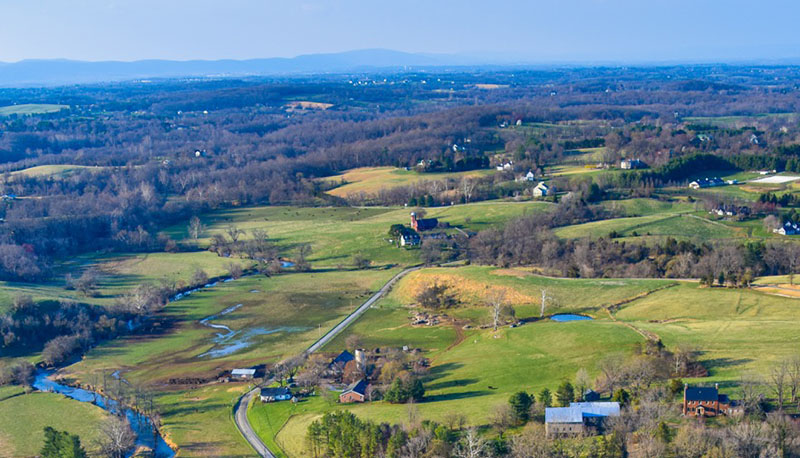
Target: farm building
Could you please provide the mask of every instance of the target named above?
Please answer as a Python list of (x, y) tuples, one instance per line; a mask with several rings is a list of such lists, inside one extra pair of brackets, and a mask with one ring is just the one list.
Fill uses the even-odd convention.
[(422, 219), (418, 219), (416, 213), (412, 212), (411, 215), (411, 225), (414, 230), (418, 232), (435, 229), (439, 225), (438, 219), (434, 218)]
[(292, 395), (289, 389), (284, 387), (278, 387), (276, 388), (262, 388), (260, 392), (260, 400), (263, 402), (272, 402), (288, 400), (292, 399)]
[(691, 387), (687, 384), (685, 384), (682, 410), (684, 415), (699, 417), (712, 417), (722, 415), (737, 415), (743, 412), (741, 408), (729, 400), (728, 396), (718, 392), (718, 383), (713, 387)]
[(367, 381), (363, 379), (359, 381), (352, 384), (345, 390), (340, 394), (339, 399), (340, 403), (344, 403), (365, 402), (366, 398), (366, 391), (368, 386)]
[(798, 224), (788, 221), (784, 225), (777, 229), (773, 229), (773, 232), (777, 233), (781, 235), (795, 235), (800, 233), (800, 227)]
[(602, 427), (603, 420), (608, 417), (615, 417), (620, 415), (620, 406), (618, 402), (572, 402), (569, 407), (545, 408), (545, 419), (546, 435), (551, 436), (563, 436), (578, 435), (586, 433), (597, 433)]
[(419, 235), (414, 231), (408, 231), (408, 232), (400, 235), (400, 246), (415, 246), (419, 245), (421, 241)]
[(238, 369), (232, 369), (231, 374), (232, 378), (237, 379), (253, 379), (255, 375), (256, 369), (246, 369), (240, 368)]
[(343, 367), (345, 365), (349, 362), (354, 360), (355, 356), (347, 350), (344, 350), (337, 356), (333, 359), (330, 365), (331, 367), (334, 366), (339, 365)]
[(620, 163), (620, 168), (628, 170), (635, 169), (643, 169), (648, 167), (646, 163), (645, 163), (639, 159), (623, 159)]
[(723, 186), (727, 183), (724, 181), (717, 177), (712, 178), (705, 178), (698, 180), (693, 181), (688, 185), (692, 189), (699, 189), (712, 187)]
[(555, 189), (551, 189), (548, 185), (541, 181), (533, 190), (533, 197), (542, 197), (547, 196), (553, 193)]

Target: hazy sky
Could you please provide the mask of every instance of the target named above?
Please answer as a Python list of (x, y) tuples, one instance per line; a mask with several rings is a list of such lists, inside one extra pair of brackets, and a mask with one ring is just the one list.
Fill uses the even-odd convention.
[(466, 54), (510, 58), (528, 62), (577, 61), (628, 61), (773, 59), (800, 57), (800, 34), (796, 33), (800, 16), (800, 3), (795, 0), (504, 0), (488, 1), (466, 0), (141, 0), (0, 0), (0, 62), (36, 58), (60, 58), (96, 60), (259, 58), (371, 48), (385, 48), (414, 52)]

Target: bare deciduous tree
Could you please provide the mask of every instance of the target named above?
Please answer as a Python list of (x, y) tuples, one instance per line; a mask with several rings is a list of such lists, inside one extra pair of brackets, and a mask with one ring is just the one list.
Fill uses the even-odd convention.
[(502, 309), (506, 304), (507, 300), (506, 295), (507, 297), (506, 290), (497, 288), (491, 291), (488, 296), (487, 301), (492, 310), (493, 324), (494, 330), (497, 331), (500, 319)]
[(127, 419), (123, 417), (112, 416), (100, 427), (101, 437), (99, 440), (99, 447), (103, 454), (115, 458), (121, 458), (135, 445), (135, 435)]
[(480, 437), (477, 431), (473, 428), (466, 431), (466, 433), (462, 439), (457, 443), (454, 452), (454, 456), (461, 458), (486, 458), (491, 456), (486, 441)]
[(789, 378), (789, 364), (785, 361), (781, 361), (771, 369), (769, 377), (771, 384), (771, 388), (776, 397), (777, 406), (779, 411), (782, 411), (785, 398), (785, 392)]
[(196, 216), (193, 216), (190, 220), (188, 227), (188, 231), (193, 240), (197, 240), (200, 236), (204, 230), (204, 226), (200, 219)]

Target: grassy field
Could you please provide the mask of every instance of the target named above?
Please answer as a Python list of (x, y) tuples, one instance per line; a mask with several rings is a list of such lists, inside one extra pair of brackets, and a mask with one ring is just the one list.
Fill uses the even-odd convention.
[(741, 375), (751, 373), (764, 375), (777, 360), (797, 352), (800, 338), (796, 331), (796, 324), (800, 316), (800, 303), (796, 299), (774, 296), (747, 289), (703, 288), (693, 283), (685, 283), (677, 287), (663, 290), (624, 306), (616, 315), (620, 319), (659, 335), (668, 347), (681, 343), (690, 343), (702, 350), (701, 359), (710, 371), (710, 381), (735, 382)]
[(439, 180), (449, 178), (474, 177), (491, 175), (495, 170), (478, 170), (465, 172), (445, 173), (420, 173), (415, 171), (392, 167), (366, 167), (349, 170), (339, 175), (325, 178), (324, 180), (336, 183), (344, 181), (346, 183), (329, 191), (329, 194), (340, 197), (347, 197), (360, 194), (373, 195), (383, 189), (410, 185), (418, 182)]
[(11, 177), (43, 177), (64, 178), (78, 171), (82, 170), (99, 171), (106, 167), (95, 167), (78, 165), (60, 164), (56, 164), (54, 165), (44, 165), (36, 166), (17, 171), (11, 172)]
[(725, 238), (733, 238), (744, 235), (746, 233), (733, 226), (710, 220), (704, 217), (690, 214), (662, 213), (657, 213), (645, 216), (616, 218), (563, 227), (556, 230), (556, 235), (563, 238), (599, 237), (606, 236), (614, 230), (622, 237), (651, 236), (671, 236), (677, 239), (695, 239), (703, 241)]
[(0, 456), (7, 457), (36, 456), (40, 450), (44, 440), (43, 427), (49, 426), (61, 431), (79, 435), (83, 446), (89, 451), (95, 452), (94, 441), (100, 438), (99, 424), (108, 416), (101, 408), (90, 404), (74, 401), (57, 394), (37, 392), (25, 394), (21, 388), (16, 386), (0, 387)]
[(0, 116), (23, 115), (28, 115), (50, 113), (57, 112), (70, 107), (68, 105), (48, 104), (19, 104), (17, 105), (13, 105), (0, 107)]

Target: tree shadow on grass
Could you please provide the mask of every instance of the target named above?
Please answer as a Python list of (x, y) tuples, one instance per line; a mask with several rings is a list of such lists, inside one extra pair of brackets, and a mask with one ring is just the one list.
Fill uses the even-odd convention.
[(702, 365), (709, 371), (709, 375), (713, 375), (716, 370), (723, 368), (729, 368), (733, 366), (740, 366), (749, 363), (753, 361), (753, 359), (745, 358), (726, 358), (714, 358), (705, 360), (701, 360)]
[(468, 391), (452, 393), (441, 394), (435, 395), (426, 395), (424, 398), (424, 402), (435, 402), (453, 400), (463, 399), (487, 395), (491, 392), (484, 390), (474, 390), (472, 391)]
[(480, 381), (477, 379), (457, 379), (443, 382), (435, 383), (430, 383), (425, 385), (426, 390), (430, 391), (456, 387), (462, 387), (474, 384)]

